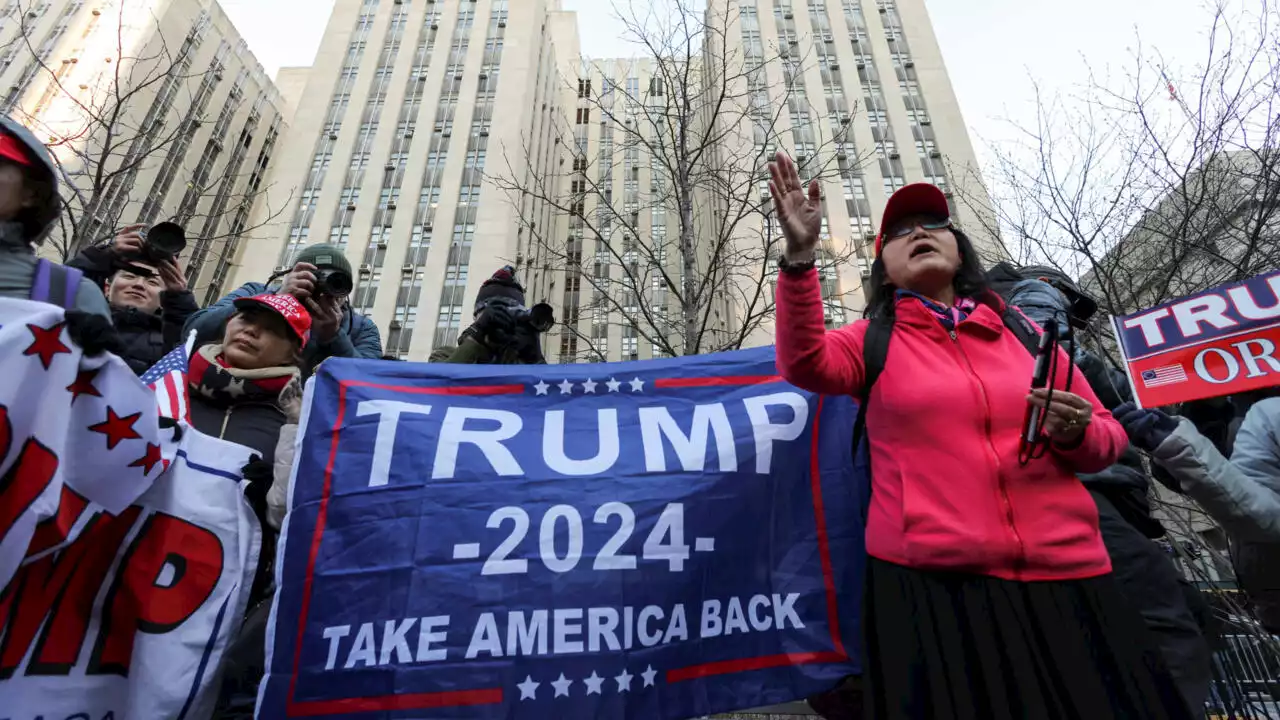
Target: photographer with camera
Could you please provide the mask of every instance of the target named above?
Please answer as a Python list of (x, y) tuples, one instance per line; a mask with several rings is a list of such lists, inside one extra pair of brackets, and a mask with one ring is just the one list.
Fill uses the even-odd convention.
[(506, 265), (482, 284), (474, 304), (474, 323), (461, 333), (458, 346), (448, 346), (437, 348), (430, 354), (429, 361), (459, 364), (545, 364), (539, 337), (554, 325), (553, 311), (549, 305), (542, 303), (526, 309), (524, 289), (515, 279), (515, 268)]
[(311, 338), (303, 350), (303, 371), (308, 375), (324, 360), (330, 357), (380, 359), (383, 354), (379, 330), (372, 320), (354, 311), (347, 300), (355, 285), (350, 263), (340, 248), (325, 244), (317, 244), (301, 249), (289, 271), (272, 276), (267, 283), (247, 283), (209, 307), (197, 312), (188, 320), (185, 331), (197, 330), (197, 345), (216, 340), (220, 335), (221, 328), (235, 312), (234, 304), (237, 299), (257, 296), (267, 292), (291, 295), (305, 306), (313, 320)]
[(119, 231), (111, 244), (88, 248), (68, 263), (102, 288), (111, 310), (113, 323), (121, 342), (120, 356), (140, 376), (183, 341), (183, 328), (189, 317), (200, 309), (188, 288), (185, 274), (177, 258), (186, 245), (185, 230), (173, 223), (161, 223), (153, 227), (142, 223), (128, 226)]

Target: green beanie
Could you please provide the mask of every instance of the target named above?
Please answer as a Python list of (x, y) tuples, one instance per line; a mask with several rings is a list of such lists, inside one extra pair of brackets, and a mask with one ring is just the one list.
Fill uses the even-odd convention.
[(352, 266), (341, 249), (333, 245), (325, 244), (317, 244), (303, 248), (296, 257), (294, 263), (308, 263), (320, 269), (340, 270), (348, 275), (352, 275)]

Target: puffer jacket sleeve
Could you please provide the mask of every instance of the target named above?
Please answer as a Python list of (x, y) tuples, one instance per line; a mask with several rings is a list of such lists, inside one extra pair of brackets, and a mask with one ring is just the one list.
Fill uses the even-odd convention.
[(196, 347), (219, 340), (222, 326), (235, 314), (234, 301), (240, 298), (256, 296), (266, 292), (267, 285), (259, 283), (247, 283), (214, 304), (198, 311), (188, 317), (182, 331), (182, 337), (186, 338), (193, 329), (197, 332)]
[(295, 456), (298, 425), (290, 422), (282, 427), (274, 459), (274, 469), (273, 483), (267, 494), (267, 522), (275, 531), (280, 529), (288, 508), (288, 493), (291, 480), (293, 463)]
[[(1154, 452), (1154, 457), (1179, 484), (1180, 489), (1196, 501), (1233, 536), (1243, 540), (1280, 540), (1280, 496), (1274, 489), (1275, 477), (1265, 483), (1243, 471), (1242, 467), (1263, 467), (1254, 450), (1265, 452), (1265, 442), (1255, 442), (1256, 438), (1264, 438), (1268, 429), (1274, 441), (1275, 428), (1263, 428), (1262, 423), (1269, 419), (1266, 413), (1251, 413), (1242, 426), (1237, 442), (1245, 437), (1239, 464), (1226, 460), (1209, 439), (1198, 432), (1190, 421), (1181, 419), (1177, 428)], [(1278, 451), (1273, 444), (1270, 453)]]

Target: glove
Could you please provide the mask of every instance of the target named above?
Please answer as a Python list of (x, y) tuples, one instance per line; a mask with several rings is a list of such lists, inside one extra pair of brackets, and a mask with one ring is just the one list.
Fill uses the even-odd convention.
[(1134, 402), (1125, 402), (1114, 409), (1113, 415), (1124, 428), (1132, 443), (1141, 449), (1150, 453), (1155, 451), (1177, 428), (1178, 421), (1162, 411), (1151, 409), (1146, 410), (1137, 408)]
[(92, 357), (108, 351), (119, 356), (123, 351), (123, 346), (117, 333), (110, 320), (100, 315), (73, 310), (65, 312), (65, 322), (69, 338), (81, 349), (84, 355)]
[(496, 352), (506, 347), (512, 342), (516, 324), (510, 314), (501, 309), (493, 308), (486, 308), (475, 321), (472, 326), (475, 338)]
[(242, 476), (248, 482), (243, 493), (261, 522), (265, 516), (267, 504), (266, 499), (267, 494), (274, 480), (274, 471), (273, 464), (264, 460), (256, 453), (251, 459), (241, 470)]

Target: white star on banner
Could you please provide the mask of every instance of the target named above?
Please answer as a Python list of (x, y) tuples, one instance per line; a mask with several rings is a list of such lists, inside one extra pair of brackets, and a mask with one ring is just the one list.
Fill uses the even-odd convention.
[(582, 383), (585, 393), (589, 393), (594, 394), (598, 383), (589, 378), (588, 380)]
[(610, 378), (606, 383), (609, 392), (619, 392), (619, 388), (622, 383), (618, 381), (614, 378)]
[(536, 689), (542, 684), (532, 680), (531, 676), (527, 676), (524, 682), (517, 684), (521, 694), (520, 700), (532, 699), (536, 699)]
[(587, 689), (585, 694), (602, 694), (602, 685), (604, 678), (599, 677), (594, 670), (589, 677), (582, 679)]
[(645, 383), (637, 377), (629, 383), (633, 392), (641, 392)]
[(641, 673), (644, 683), (644, 687), (654, 686), (657, 673), (650, 664), (647, 668), (645, 672)]
[(628, 673), (626, 669), (624, 668), (621, 674), (615, 677), (615, 681), (617, 682), (619, 692), (625, 692), (630, 690), (631, 681), (634, 676)]
[(574, 384), (570, 382), (566, 379), (558, 385), (561, 394), (572, 394)]
[(536, 395), (546, 395), (549, 387), (544, 381), (540, 380), (537, 384), (533, 386), (536, 391)]
[(569, 688), (574, 681), (566, 678), (564, 674), (561, 673), (558, 680), (551, 682), (551, 684), (555, 690), (554, 697), (569, 696)]

